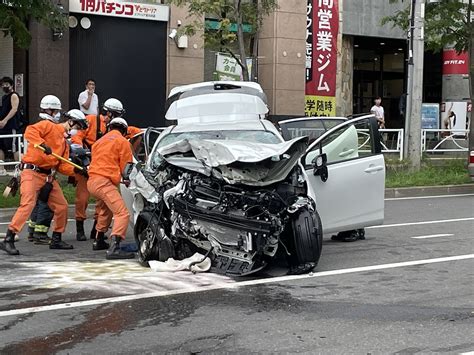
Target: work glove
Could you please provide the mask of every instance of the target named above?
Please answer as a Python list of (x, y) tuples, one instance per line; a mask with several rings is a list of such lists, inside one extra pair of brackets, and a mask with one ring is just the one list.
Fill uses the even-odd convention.
[(52, 149), (48, 146), (46, 144), (42, 143), (41, 145), (40, 143), (40, 148), (41, 146), (44, 150), (44, 152), (47, 156), (48, 155), (52, 154)]
[(89, 177), (88, 173), (86, 168), (80, 169), (76, 167), (74, 167), (74, 172), (87, 178)]

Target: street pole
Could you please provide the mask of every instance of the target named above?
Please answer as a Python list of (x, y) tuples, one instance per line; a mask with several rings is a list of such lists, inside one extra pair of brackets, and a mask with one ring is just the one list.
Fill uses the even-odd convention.
[(417, 171), (420, 169), (421, 161), (421, 113), (423, 93), (424, 35), (424, 15), (425, 5), (424, 0), (412, 0), (411, 10), (409, 42), (408, 70), (406, 120), (405, 129), (405, 148), (406, 156), (409, 161), (410, 170)]

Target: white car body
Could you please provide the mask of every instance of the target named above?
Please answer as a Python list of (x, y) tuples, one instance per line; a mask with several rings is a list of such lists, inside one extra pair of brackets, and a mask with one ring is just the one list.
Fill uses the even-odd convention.
[[(374, 116), (369, 115), (348, 120), (341, 118), (344, 122), (327, 131), (308, 146), (307, 153), (300, 163), (308, 189), (308, 195), (316, 201), (316, 207), (321, 218), (324, 234), (367, 227), (383, 223), (384, 214), (385, 166), (383, 155), (376, 146), (380, 144), (376, 126), (371, 125)], [(222, 92), (200, 95), (176, 100), (169, 105), (166, 115), (168, 119), (177, 119), (177, 124), (165, 128), (161, 133), (147, 155), (145, 166), (149, 168), (155, 153), (163, 147), (163, 143), (170, 134), (215, 131), (241, 131), (270, 132), (281, 142), (285, 142), (278, 129), (269, 121), (264, 118), (268, 111), (265, 104), (263, 91), (257, 83), (230, 82), (223, 85), (237, 85), (257, 91), (261, 97), (249, 95), (245, 93), (239, 94)], [(122, 195), (132, 215), (131, 224), (135, 221), (143, 205), (140, 194), (133, 195), (127, 188), (122, 187)], [(324, 152), (328, 159), (328, 180), (324, 181), (313, 173), (312, 160)], [(207, 88), (217, 83), (202, 83), (175, 88), (171, 91), (170, 98), (198, 89)], [(311, 120), (311, 117), (282, 121), (281, 124)], [(241, 150), (245, 155), (245, 139)]]

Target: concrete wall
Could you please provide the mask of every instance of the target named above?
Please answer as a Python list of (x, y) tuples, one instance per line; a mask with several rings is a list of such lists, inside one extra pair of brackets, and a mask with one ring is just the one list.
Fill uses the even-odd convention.
[[(31, 123), (38, 117), (40, 100), (44, 95), (51, 94), (58, 96), (62, 103), (63, 109), (68, 109), (69, 105), (69, 37), (68, 27), (64, 32), (63, 39), (56, 41), (52, 41), (52, 31), (36, 22), (31, 22), (29, 26), (32, 36), (32, 40), (28, 55), (29, 76), (28, 81), (29, 92), (28, 103), (28, 112)], [(68, 10), (68, 0), (60, 1), (67, 12)]]
[(343, 34), (348, 35), (352, 35), (378, 37), (406, 39), (406, 33), (397, 28), (394, 28), (389, 24), (382, 26), (380, 24), (383, 17), (394, 14), (395, 12), (408, 6), (409, 1), (400, 2), (400, 0), (396, 3), (390, 4), (388, 0), (339, 0), (343, 2), (343, 21), (344, 23)]
[[(204, 43), (201, 30), (195, 36), (188, 38), (188, 48), (184, 49), (179, 49), (173, 39), (168, 38), (167, 69), (167, 94), (174, 87), (181, 85), (199, 82), (203, 81), (204, 75)], [(181, 20), (183, 26), (194, 21), (188, 17), (188, 13), (186, 8), (179, 8), (175, 6), (170, 6), (170, 20), (168, 23), (168, 30), (177, 29), (177, 21)]]
[(279, 0), (279, 9), (265, 19), (259, 40), (259, 65), (258, 72), (259, 82), (267, 94), (271, 115), (304, 115), (305, 69), (306, 5), (306, 1), (296, 0)]
[(340, 43), (340, 51), (338, 57), (339, 61), (338, 62), (337, 81), (336, 92), (336, 116), (347, 116), (353, 114), (353, 70), (354, 66), (353, 45), (353, 36), (342, 36), (342, 40)]

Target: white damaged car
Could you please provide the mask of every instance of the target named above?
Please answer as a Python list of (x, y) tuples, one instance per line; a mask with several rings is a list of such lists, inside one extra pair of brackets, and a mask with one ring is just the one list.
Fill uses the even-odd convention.
[(265, 118), (268, 113), (265, 95), (258, 84), (245, 82), (209, 82), (178, 87), (172, 90), (167, 101), (166, 118), (177, 123), (162, 130), (151, 129), (131, 140), (136, 162), (127, 167), (124, 178), (130, 181), (130, 186), (121, 190), (133, 217), (132, 224), (139, 251), (139, 261), (146, 265), (149, 260), (185, 259), (197, 251), (210, 257), (214, 271), (230, 275), (247, 275), (262, 269), (278, 252), (286, 256), (292, 273), (308, 272), (316, 266), (321, 255), (323, 232), (327, 233), (360, 228), (383, 223), (385, 168), (375, 118), (371, 115), (341, 122), (308, 145), (308, 131), (312, 127), (303, 119), (285, 120), (280, 127), (293, 137), (285, 141), (277, 128)]

